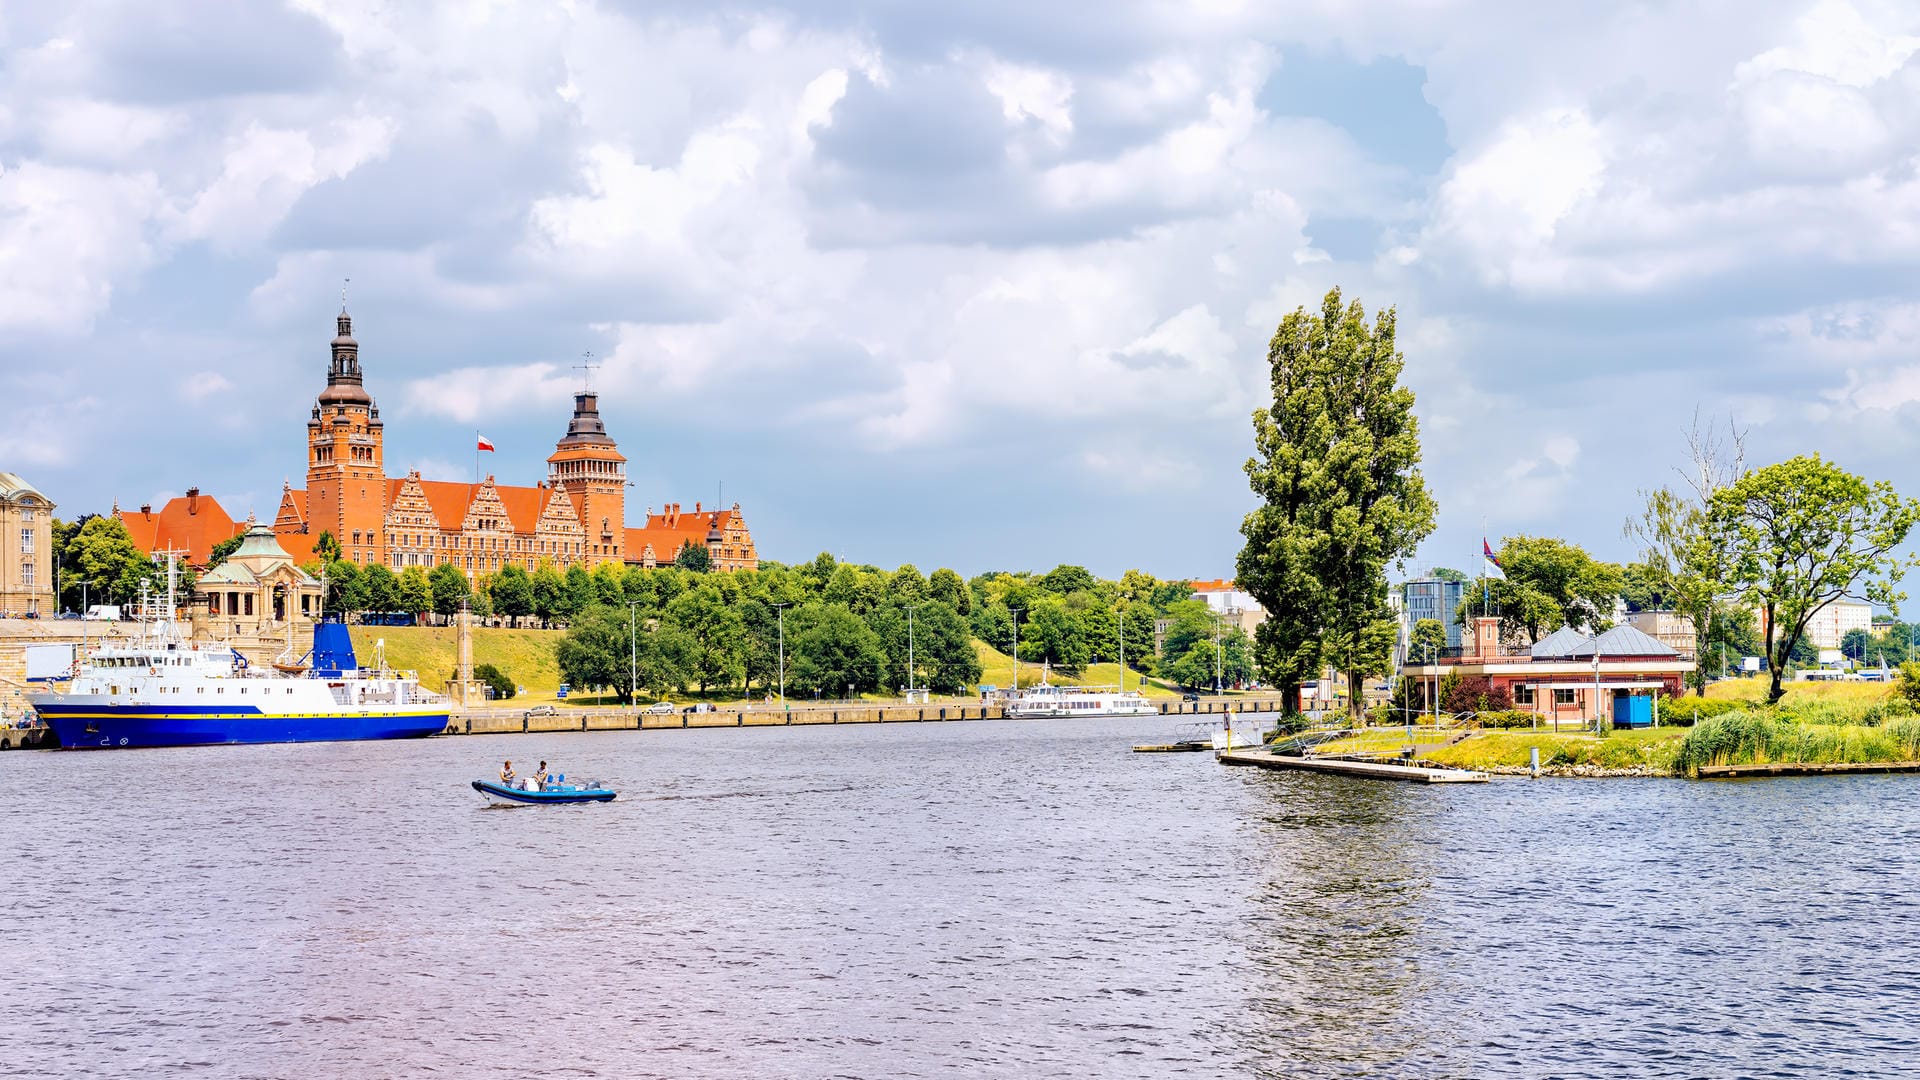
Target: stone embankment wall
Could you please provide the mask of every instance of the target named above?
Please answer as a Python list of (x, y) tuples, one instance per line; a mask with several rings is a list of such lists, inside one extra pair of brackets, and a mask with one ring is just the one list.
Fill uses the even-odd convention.
[[(488, 734), (610, 730), (642, 730), (727, 727), (797, 726), (866, 723), (901, 723), (1004, 719), (1004, 708), (997, 704), (853, 704), (837, 706), (807, 706), (782, 710), (778, 708), (722, 708), (711, 712), (658, 714), (620, 709), (575, 709), (563, 707), (551, 715), (535, 715), (503, 708), (458, 712), (453, 715), (447, 734)], [(1232, 698), (1154, 702), (1164, 716), (1270, 713), (1279, 710), (1280, 698)]]

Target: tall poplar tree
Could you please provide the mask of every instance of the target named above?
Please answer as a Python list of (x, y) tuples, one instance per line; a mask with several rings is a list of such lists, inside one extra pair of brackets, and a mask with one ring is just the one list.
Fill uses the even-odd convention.
[(1256, 631), (1256, 656), (1264, 678), (1281, 688), (1290, 708), (1298, 700), (1298, 686), (1325, 662), (1338, 667), (1348, 678), (1350, 708), (1359, 714), (1365, 677), (1385, 673), (1391, 661), (1392, 615), (1387, 602), (1387, 566), (1408, 558), (1434, 525), (1435, 505), (1418, 470), (1420, 453), (1413, 392), (1398, 383), (1405, 361), (1395, 347), (1396, 314), (1391, 308), (1378, 312), (1371, 325), (1358, 301), (1344, 307), (1338, 288), (1328, 292), (1317, 315), (1300, 308), (1283, 319), (1268, 346), (1273, 405), (1253, 413), (1256, 454), (1245, 466), (1253, 490), (1263, 503), (1242, 522), (1246, 543), (1237, 561), (1237, 582), (1260, 602), (1268, 616)]

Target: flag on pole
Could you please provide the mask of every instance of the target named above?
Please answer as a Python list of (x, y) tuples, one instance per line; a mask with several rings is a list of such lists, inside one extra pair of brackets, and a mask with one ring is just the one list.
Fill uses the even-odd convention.
[(1483, 555), (1484, 561), (1483, 576), (1496, 579), (1505, 580), (1505, 574), (1500, 562), (1484, 536), (1483, 539)]
[(486, 436), (477, 434), (477, 451), (482, 451), (493, 452), (495, 449), (494, 444)]

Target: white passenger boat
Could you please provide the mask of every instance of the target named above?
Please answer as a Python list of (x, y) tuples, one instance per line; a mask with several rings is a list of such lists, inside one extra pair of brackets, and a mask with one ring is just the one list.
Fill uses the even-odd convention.
[(1009, 695), (1006, 702), (1006, 716), (1010, 719), (1041, 719), (1078, 717), (1158, 715), (1158, 708), (1137, 691), (1123, 691), (1116, 687), (1054, 686), (1044, 683)]

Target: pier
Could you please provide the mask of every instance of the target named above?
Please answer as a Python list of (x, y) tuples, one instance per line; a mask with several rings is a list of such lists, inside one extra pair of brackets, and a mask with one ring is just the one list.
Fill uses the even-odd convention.
[(1282, 755), (1263, 748), (1219, 752), (1217, 758), (1222, 764), (1238, 766), (1253, 766), (1267, 769), (1309, 771), (1377, 780), (1435, 784), (1442, 783), (1482, 783), (1490, 781), (1490, 774), (1474, 771), (1392, 764), (1380, 762)]

